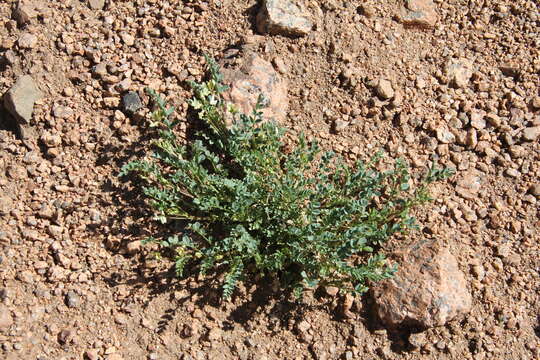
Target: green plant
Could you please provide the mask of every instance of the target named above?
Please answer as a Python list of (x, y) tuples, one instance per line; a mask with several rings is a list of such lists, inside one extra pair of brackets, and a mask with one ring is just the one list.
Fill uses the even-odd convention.
[[(230, 298), (237, 282), (246, 274), (276, 274), (299, 295), (304, 288), (320, 285), (332, 285), (348, 291), (365, 292), (369, 283), (390, 277), (397, 269), (387, 265), (380, 248), (390, 236), (416, 226), (408, 211), (414, 206), (430, 200), (426, 185), (450, 174), (449, 170), (429, 169), (422, 185), (413, 190), (409, 189), (410, 178), (405, 162), (397, 160), (393, 169), (388, 171), (377, 171), (375, 167), (380, 159), (380, 154), (367, 163), (358, 162), (355, 167), (348, 166), (331, 152), (322, 153), (315, 142), (308, 143), (303, 136), (299, 136), (295, 149), (286, 152), (282, 140), (285, 129), (271, 122), (263, 122), (261, 111), (262, 97), (252, 115), (239, 114), (223, 100), (222, 93), (226, 90), (216, 64), (208, 58), (210, 79), (202, 83), (191, 83), (195, 96), (188, 102), (208, 128), (186, 147), (177, 138), (174, 131), (175, 122), (168, 119), (172, 112), (158, 95), (149, 90), (158, 107), (151, 125), (158, 128), (158, 138), (154, 143), (156, 151), (151, 158), (131, 162), (122, 167), (121, 175), (136, 171), (147, 183), (143, 190), (156, 214), (156, 219), (162, 222), (181, 221), (185, 231), (162, 240), (160, 245), (173, 250), (177, 275), (182, 275), (187, 264), (192, 263), (204, 274), (214, 270), (224, 270), (223, 293), (226, 298)], [(227, 116), (234, 116), (235, 122), (229, 129), (224, 121)]]

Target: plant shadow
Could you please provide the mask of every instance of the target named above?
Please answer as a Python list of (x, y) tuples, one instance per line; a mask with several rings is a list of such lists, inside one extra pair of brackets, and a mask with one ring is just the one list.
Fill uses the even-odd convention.
[[(158, 323), (157, 332), (163, 332), (168, 328), (178, 311), (189, 305), (200, 309), (208, 307), (220, 309), (227, 315), (223, 322), (224, 328), (231, 328), (237, 323), (249, 329), (251, 320), (262, 310), (269, 319), (268, 323), (271, 328), (287, 326), (290, 320), (302, 318), (305, 313), (310, 310), (328, 308), (330, 301), (321, 298), (308, 304), (304, 301), (296, 301), (288, 290), (277, 288), (271, 278), (262, 278), (251, 281), (247, 281), (242, 284), (243, 291), (236, 290), (231, 300), (222, 299), (221, 282), (222, 274), (218, 272), (202, 279), (193, 271), (187, 271), (181, 278), (176, 275), (173, 264), (167, 260), (154, 264), (151, 252), (144, 250), (134, 255), (126, 254), (124, 250), (129, 241), (140, 240), (152, 235), (158, 238), (165, 238), (176, 233), (181, 229), (153, 222), (142, 225), (136, 222), (128, 226), (122, 223), (121, 219), (128, 217), (136, 219), (149, 219), (152, 215), (140, 191), (141, 180), (134, 176), (128, 175), (123, 179), (108, 179), (102, 183), (101, 190), (111, 195), (112, 204), (104, 201), (103, 206), (113, 206), (119, 209), (115, 217), (109, 217), (106, 221), (88, 228), (91, 233), (108, 232), (121, 239), (119, 243), (105, 244), (108, 250), (115, 255), (123, 255), (135, 263), (133, 272), (127, 274), (115, 272), (105, 275), (104, 280), (112, 289), (121, 285), (128, 287), (133, 294), (142, 289), (148, 293), (149, 299), (166, 295), (170, 301), (170, 307), (163, 312)], [(127, 144), (111, 145), (103, 147), (96, 165), (111, 164), (118, 169), (132, 159), (144, 157), (150, 150), (148, 145), (154, 137), (152, 133), (144, 131), (138, 139)], [(193, 111), (188, 111), (186, 121), (188, 125), (186, 132), (187, 141), (194, 139), (197, 133), (205, 128)], [(180, 291), (186, 296), (177, 297)]]
[[(122, 240), (104, 244), (111, 253), (127, 257), (135, 263), (133, 272), (126, 274), (116, 273), (104, 274), (105, 282), (112, 288), (124, 285), (133, 293), (141, 289), (148, 293), (149, 299), (165, 295), (170, 300), (170, 305), (160, 316), (156, 332), (161, 333), (167, 330), (179, 312), (191, 307), (202, 309), (208, 307), (219, 309), (227, 316), (222, 322), (224, 329), (234, 328), (234, 324), (240, 324), (248, 330), (253, 326), (252, 321), (263, 312), (270, 331), (280, 328), (289, 328), (307, 313), (315, 310), (330, 311), (334, 321), (344, 321), (342, 314), (335, 310), (335, 300), (315, 292), (302, 301), (295, 300), (290, 291), (276, 285), (272, 277), (260, 278), (244, 282), (241, 289), (236, 291), (230, 301), (224, 300), (221, 295), (220, 277), (224, 274), (216, 273), (203, 279), (189, 269), (182, 278), (177, 277), (173, 265), (166, 261), (158, 263), (152, 259), (152, 247), (131, 255), (125, 252), (126, 245), (133, 240), (141, 240), (150, 236), (164, 238), (178, 233), (181, 229), (146, 221), (127, 224), (121, 221), (125, 218), (140, 219), (150, 219), (152, 214), (140, 190), (143, 183), (137, 176), (128, 175), (121, 179), (115, 174), (100, 185), (102, 192), (109, 194), (110, 201), (103, 200), (102, 207), (113, 206), (118, 210), (114, 217), (108, 217), (105, 221), (88, 228), (91, 233), (109, 233)], [(96, 162), (96, 166), (107, 164), (118, 169), (131, 160), (145, 157), (152, 151), (150, 144), (157, 134), (152, 130), (147, 131), (138, 126), (141, 130), (136, 139), (128, 142), (119, 141), (115, 144), (103, 146)], [(185, 140), (189, 142), (196, 138), (198, 133), (207, 127), (190, 108), (182, 121), (186, 123)], [(381, 327), (365, 295), (362, 299), (363, 304), (358, 319), (372, 333)], [(389, 333), (389, 338), (393, 344), (392, 350), (400, 353), (406, 350), (406, 333)], [(142, 123), (141, 119), (133, 119), (134, 123)]]

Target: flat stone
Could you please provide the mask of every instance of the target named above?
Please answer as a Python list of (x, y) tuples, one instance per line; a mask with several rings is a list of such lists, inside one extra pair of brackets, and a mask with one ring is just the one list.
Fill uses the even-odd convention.
[(141, 248), (142, 244), (141, 241), (137, 240), (135, 241), (129, 242), (126, 246), (126, 253), (132, 255), (133, 255), (139, 252)]
[(34, 48), (37, 44), (38, 39), (37, 38), (34, 34), (28, 33), (22, 33), (18, 40), (18, 44), (20, 48), (26, 49), (30, 49)]
[(130, 91), (123, 95), (121, 104), (122, 108), (123, 111), (128, 114), (133, 114), (135, 113), (143, 107), (143, 105), (139, 96), (137, 92), (134, 91)]
[(334, 129), (336, 133), (338, 133), (344, 130), (348, 127), (349, 123), (345, 121), (338, 119), (334, 121)]
[(101, 10), (104, 8), (105, 4), (105, 0), (89, 0), (88, 3), (89, 3), (89, 7), (94, 10)]
[(121, 35), (122, 41), (123, 41), (125, 45), (129, 46), (133, 46), (135, 42), (135, 37), (127, 33), (122, 33)]
[(302, 36), (306, 35), (311, 31), (313, 24), (309, 19), (306, 13), (299, 8), (295, 3), (289, 0), (263, 0), (263, 2), (259, 13), (257, 17), (257, 30), (262, 33), (267, 33), (275, 35), (298, 36)]
[(285, 63), (282, 58), (278, 57), (275, 57), (272, 62), (276, 69), (280, 74), (284, 74), (288, 73), (289, 69), (287, 65)]
[(471, 113), (470, 122), (472, 127), (478, 130), (483, 130), (486, 126), (486, 121), (484, 117), (486, 115), (482, 112), (478, 111), (474, 111)]
[(13, 323), (13, 320), (10, 309), (5, 305), (0, 303), (0, 331), (6, 330), (10, 328), (10, 327)]
[(62, 119), (66, 119), (71, 117), (74, 113), (73, 109), (70, 108), (70, 107), (57, 104), (56, 103), (53, 107), (52, 112), (55, 118)]
[(455, 135), (447, 129), (443, 128), (440, 128), (436, 130), (436, 134), (437, 138), (441, 143), (446, 144), (453, 143), (455, 140)]
[(100, 76), (98, 77), (103, 77), (107, 75), (108, 75), (107, 67), (107, 63), (103, 62), (96, 64), (92, 69), (93, 74)]
[(339, 292), (339, 288), (334, 286), (328, 286), (324, 288), (326, 289), (325, 290), (328, 295), (332, 297), (336, 296)]
[(34, 282), (34, 278), (31, 272), (29, 271), (21, 271), (23, 272), (19, 272), (16, 277), (17, 279), (26, 283), (30, 284)]
[(540, 126), (537, 126), (533, 127), (528, 127), (524, 129), (523, 130), (522, 135), (524, 140), (527, 141), (536, 141), (540, 136)]
[(438, 21), (438, 16), (435, 4), (432, 0), (408, 0), (405, 8), (403, 8), (401, 16), (401, 21), (404, 25), (408, 27), (431, 28), (435, 27)]
[(303, 320), (299, 322), (296, 327), (299, 333), (304, 333), (308, 331), (311, 327), (311, 326), (307, 321)]
[(19, 60), (19, 59), (16, 54), (13, 50), (10, 49), (6, 51), (5, 52), (2, 58), (0, 58), (0, 62), (4, 62), (8, 64), (8, 65), (12, 65), (16, 64)]
[(73, 291), (68, 291), (68, 293), (66, 295), (65, 301), (67, 306), (70, 308), (76, 308), (80, 306), (81, 300), (79, 295)]
[(452, 59), (446, 64), (445, 71), (449, 79), (451, 85), (461, 88), (468, 86), (469, 81), (472, 76), (473, 70), (473, 64), (470, 60), (463, 58), (458, 59)]
[(467, 288), (464, 274), (459, 270), (457, 261), (447, 248), (442, 247), (437, 241), (423, 240), (393, 255), (399, 265), (398, 271), (393, 278), (377, 283), (373, 288), (373, 293), (379, 317), (384, 324), (390, 328), (409, 327), (416, 327), (424, 329), (444, 325), (449, 321), (461, 317), (470, 311), (472, 304), (472, 297)]
[(127, 324), (128, 320), (128, 318), (125, 314), (119, 313), (117, 314), (116, 314), (114, 318), (116, 324), (123, 325)]
[(517, 170), (512, 168), (508, 168), (507, 170), (506, 168), (505, 174), (513, 178), (517, 178), (522, 174)]
[(13, 208), (13, 200), (9, 197), (6, 195), (0, 195), (0, 216), (3, 216), (9, 214), (9, 213)]
[(457, 194), (464, 198), (469, 199), (473, 199), (479, 191), (482, 185), (484, 177), (482, 173), (474, 169), (472, 169), (462, 174), (459, 178), (457, 182), (455, 190)]
[[(235, 69), (229, 69), (223, 65), (221, 70), (224, 78), (224, 84), (229, 85), (229, 90), (223, 94), (225, 100), (235, 105), (238, 110), (245, 114), (251, 114), (261, 93), (265, 99), (262, 111), (264, 120), (270, 120), (278, 122), (283, 122), (287, 114), (288, 104), (287, 83), (274, 69), (271, 64), (254, 53), (249, 52), (239, 61), (241, 65)], [(228, 125), (231, 125), (230, 120)]]
[(8, 177), (14, 180), (20, 180), (26, 177), (27, 175), (27, 169), (24, 167), (20, 165), (15, 164), (7, 167), (6, 172), (7, 173)]
[(41, 93), (30, 75), (24, 75), (18, 79), (11, 89), (8, 91), (4, 97), (4, 105), (11, 115), (14, 116), (19, 124), (28, 124), (33, 114), (34, 103), (41, 97)]

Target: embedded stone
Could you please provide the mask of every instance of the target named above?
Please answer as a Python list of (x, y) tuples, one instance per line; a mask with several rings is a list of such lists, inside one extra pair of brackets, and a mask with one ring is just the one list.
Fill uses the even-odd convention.
[(126, 94), (122, 96), (122, 109), (125, 113), (129, 114), (133, 114), (135, 113), (143, 107), (141, 100), (138, 94), (134, 91), (131, 91), (126, 93)]
[(534, 127), (528, 127), (524, 129), (522, 135), (524, 140), (527, 141), (536, 141), (540, 136), (540, 126), (536, 126)]
[(91, 9), (96, 10), (101, 10), (104, 8), (105, 4), (105, 0), (89, 0), (89, 5)]
[(445, 68), (446, 75), (448, 76), (451, 85), (455, 86), (459, 88), (463, 88), (467, 86), (472, 75), (473, 71), (473, 65), (472, 61), (464, 58), (458, 59), (451, 59), (447, 64)]
[(438, 20), (438, 16), (435, 4), (432, 0), (408, 0), (405, 8), (403, 8), (401, 16), (401, 21), (404, 25), (409, 27), (432, 28), (437, 24)]
[(41, 94), (34, 81), (30, 75), (24, 75), (18, 79), (11, 89), (8, 91), (4, 97), (4, 105), (6, 109), (16, 119), (19, 124), (28, 124), (32, 117), (34, 104), (41, 96)]
[(222, 66), (221, 70), (224, 78), (224, 84), (228, 85), (229, 89), (223, 95), (225, 100), (235, 105), (238, 110), (245, 114), (252, 114), (260, 95), (264, 97), (262, 112), (264, 120), (270, 120), (278, 122), (283, 122), (286, 116), (288, 107), (287, 82), (275, 71), (271, 64), (254, 53), (249, 52), (244, 57), (240, 59), (240, 67), (233, 69)]
[(264, 0), (257, 18), (257, 30), (262, 33), (276, 34), (290, 36), (302, 36), (306, 35), (311, 31), (313, 24), (305, 12), (298, 6), (290, 0)]
[(388, 328), (412, 327), (425, 329), (444, 325), (450, 321), (461, 317), (470, 311), (472, 304), (472, 297), (467, 288), (464, 274), (459, 270), (457, 261), (447, 248), (441, 246), (437, 241), (424, 240), (414, 244), (405, 250), (395, 253), (394, 257), (398, 264), (398, 271), (394, 277), (378, 283), (373, 287), (373, 294), (379, 318)]
[(457, 182), (455, 190), (457, 194), (466, 199), (473, 199), (479, 191), (483, 182), (483, 174), (477, 170), (473, 169), (462, 174), (459, 178)]
[(395, 93), (392, 84), (389, 80), (381, 78), (377, 81), (376, 88), (377, 95), (383, 99), (390, 99), (394, 97)]

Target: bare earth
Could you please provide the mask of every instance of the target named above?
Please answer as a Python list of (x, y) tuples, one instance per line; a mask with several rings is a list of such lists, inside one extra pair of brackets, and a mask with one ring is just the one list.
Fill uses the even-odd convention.
[[(104, 9), (93, 10), (87, 0), (33, 1), (38, 5), (26, 24), (17, 25), (14, 0), (0, 1), (0, 96), (6, 93), (21, 75), (31, 74), (42, 94), (33, 111), (30, 140), (21, 141), (4, 109), (0, 113), (0, 358), (9, 359), (444, 359), (540, 359), (540, 141), (534, 131), (540, 126), (540, 3), (534, 0), (435, 0), (435, 27), (404, 26), (401, 17), (403, 1), (306, 1), (306, 10), (315, 26), (305, 37), (259, 34), (255, 23), (259, 5), (255, 0), (131, 0), (106, 1)], [(246, 47), (272, 63), (288, 82), (289, 112), (284, 124), (294, 133), (304, 132), (349, 159), (366, 158), (381, 148), (391, 157), (404, 157), (418, 174), (433, 160), (457, 169), (457, 175), (431, 189), (436, 200), (418, 212), (422, 230), (388, 244), (392, 250), (422, 238), (435, 239), (450, 248), (464, 274), (474, 302), (468, 316), (418, 334), (385, 331), (376, 317), (370, 295), (355, 300), (350, 313), (342, 310), (342, 297), (316, 293), (298, 303), (261, 281), (241, 287), (233, 302), (222, 302), (211, 281), (199, 278), (175, 279), (167, 262), (158, 262), (151, 256), (155, 249), (138, 243), (153, 232), (151, 216), (131, 188), (116, 177), (120, 166), (131, 158), (150, 153), (145, 123), (146, 107), (130, 118), (118, 109), (124, 91), (137, 91), (147, 106), (146, 85), (165, 95), (184, 120), (190, 93), (185, 81), (204, 77), (204, 52), (220, 60), (231, 49)], [(447, 67), (459, 59), (466, 79), (453, 78)], [(192, 125), (182, 119), (182, 131)]]

